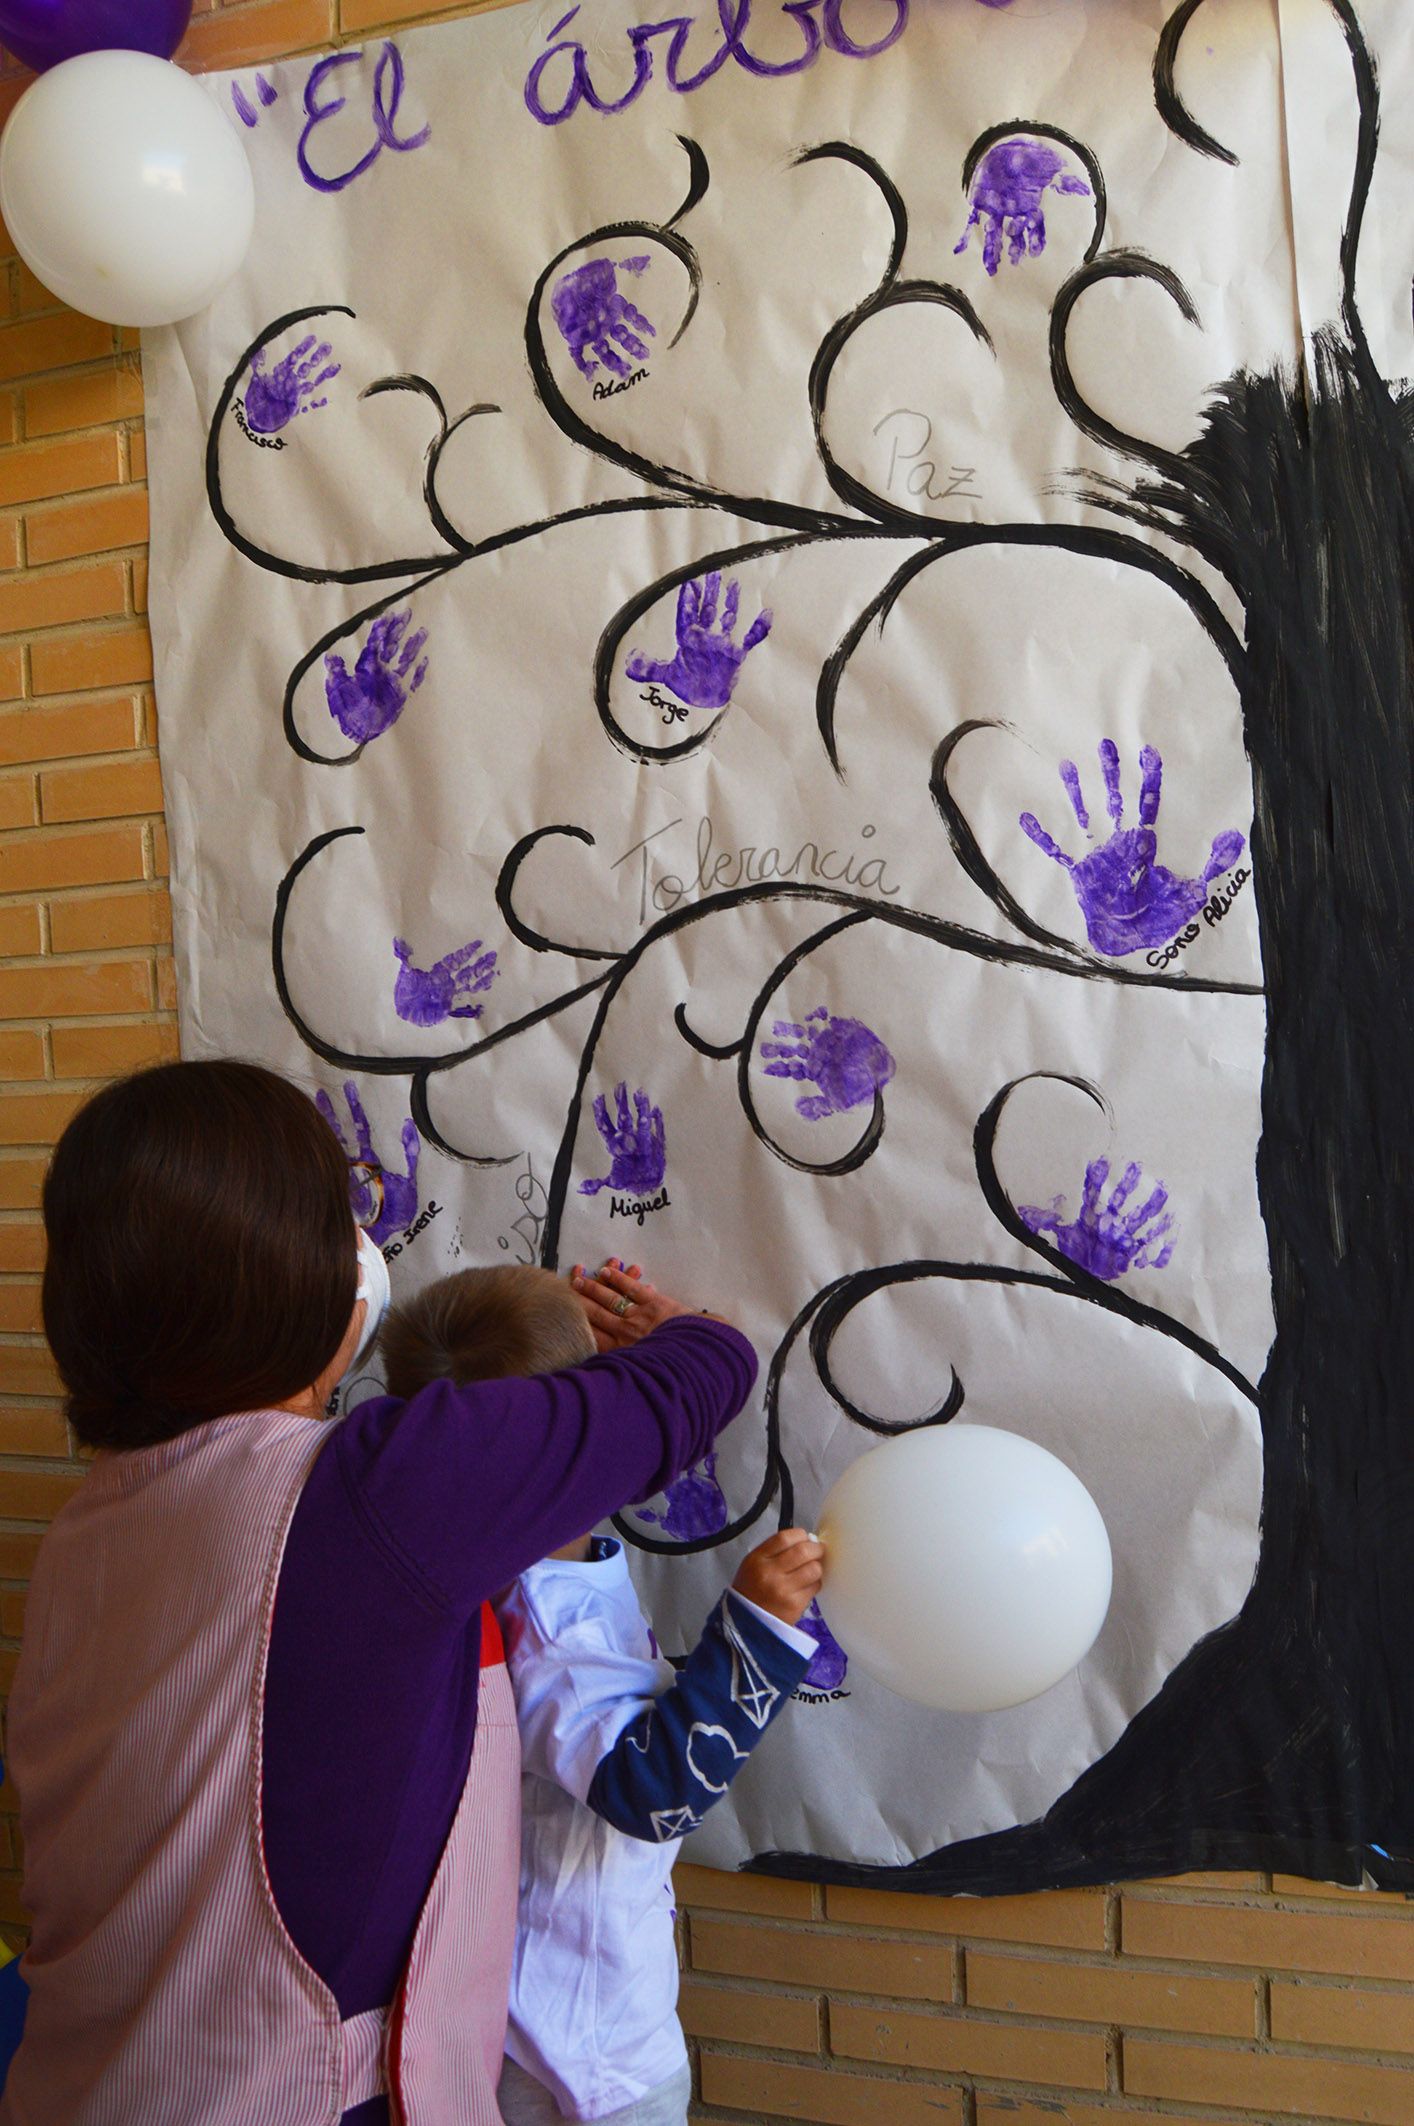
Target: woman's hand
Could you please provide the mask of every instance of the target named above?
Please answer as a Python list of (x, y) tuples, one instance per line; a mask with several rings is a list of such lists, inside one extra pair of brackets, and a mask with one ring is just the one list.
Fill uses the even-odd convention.
[(571, 1285), (584, 1307), (599, 1352), (630, 1347), (663, 1322), (676, 1316), (703, 1311), (685, 1306), (642, 1280), (640, 1266), (625, 1267), (615, 1260), (592, 1275), (580, 1264), (571, 1272)]
[(735, 1591), (787, 1624), (796, 1625), (820, 1589), (823, 1578), (824, 1546), (803, 1527), (784, 1528), (758, 1546), (742, 1562), (732, 1583)]

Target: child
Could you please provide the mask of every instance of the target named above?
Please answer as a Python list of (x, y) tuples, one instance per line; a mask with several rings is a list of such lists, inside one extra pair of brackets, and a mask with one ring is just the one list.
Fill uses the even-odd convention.
[[(506, 2060), (498, 2096), (506, 2126), (575, 2119), (617, 2126), (676, 2126), (686, 2120), (691, 2078), (676, 2009), (677, 1979), (670, 1872), (683, 1834), (697, 1827), (789, 1698), (817, 1650), (815, 1639), (795, 1627), (822, 1582), (821, 1546), (798, 1528), (769, 1538), (745, 1559), (675, 1679), (640, 1611), (619, 1542), (585, 1535), (524, 1572), (497, 1601), (515, 1693), (523, 1754), (521, 1883)], [(546, 1372), (589, 1356), (592, 1315), (546, 1270), (505, 1268), (452, 1275), (392, 1312), (382, 1338), (390, 1392), (406, 1397), (442, 1373), (460, 1383), (496, 1374)], [(631, 1276), (607, 1266), (598, 1279), (627, 1296), (638, 1289)]]

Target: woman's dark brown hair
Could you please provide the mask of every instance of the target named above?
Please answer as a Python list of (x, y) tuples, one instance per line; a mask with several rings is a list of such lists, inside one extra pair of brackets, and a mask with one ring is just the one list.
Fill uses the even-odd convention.
[(331, 1130), (302, 1091), (266, 1069), (245, 1062), (213, 1061), (164, 1065), (105, 1087), (73, 1117), (56, 1147), (42, 1194), (48, 1253), (43, 1285), (43, 1324), (68, 1393), (68, 1415), (80, 1437), (95, 1447), (133, 1448), (163, 1441), (217, 1416), (287, 1402), (315, 1382), (337, 1354), (354, 1306), (357, 1275), (347, 1162)]
[(594, 1355), (595, 1343), (585, 1313), (568, 1286), (548, 1271), (533, 1266), (501, 1265), (452, 1273), (390, 1309), (379, 1340), (389, 1392), (406, 1400), (436, 1379), (447, 1378), (459, 1385), (489, 1379), (531, 1375), (575, 1365)]

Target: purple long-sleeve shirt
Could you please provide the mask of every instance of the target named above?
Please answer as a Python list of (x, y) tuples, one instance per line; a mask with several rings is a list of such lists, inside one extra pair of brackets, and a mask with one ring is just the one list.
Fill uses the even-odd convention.
[[(276, 1903), (295, 1945), (333, 1991), (345, 2018), (390, 2004), (463, 1788), (475, 1730), (482, 1602), (525, 1569), (630, 1501), (648, 1498), (701, 1458), (747, 1399), (757, 1368), (751, 1345), (729, 1325), (695, 1315), (671, 1319), (639, 1344), (564, 1372), (457, 1387), (439, 1381), (406, 1403), (383, 1397), (363, 1404), (337, 1425), (312, 1468), (294, 1514), (276, 1593), (265, 1689), (263, 1784), (265, 1856)], [(384, 2098), (345, 2115), (365, 2126), (389, 2117)]]

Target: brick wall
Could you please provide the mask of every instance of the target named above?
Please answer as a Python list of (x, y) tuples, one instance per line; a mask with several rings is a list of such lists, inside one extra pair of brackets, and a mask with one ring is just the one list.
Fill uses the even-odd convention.
[[(1000, 1901), (928, 1900), (730, 1877), (687, 1866), (680, 1871), (685, 2020), (698, 2052), (702, 2117), (739, 2122), (784, 2118), (849, 2126), (1119, 2126), (1122, 2121), (1361, 2121), (1414, 2126), (1414, 1927), (1401, 1899), (1336, 1893), (1289, 1878), (1218, 1876)], [(173, 969), (145, 596), (145, 464), (137, 338), (63, 311), (14, 257), (0, 257), (0, 1687), (7, 1684), (19, 1648), (25, 1580), (43, 1525), (79, 1477), (36, 1315), (42, 1250), (36, 1203), (48, 1145), (83, 1094), (103, 1078), (175, 1051)], [(198, 67), (247, 64), (436, 16), (416, 0), (267, 0), (222, 6), (200, 3), (181, 56)], [(22, 1928), (14, 1792), (0, 1789), (0, 1924)], [(24, 85), (13, 65), (0, 70), (0, 117)]]

